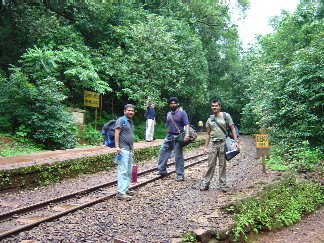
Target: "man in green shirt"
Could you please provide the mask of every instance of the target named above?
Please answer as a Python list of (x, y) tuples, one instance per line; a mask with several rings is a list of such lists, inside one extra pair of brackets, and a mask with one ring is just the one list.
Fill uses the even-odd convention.
[[(219, 126), (220, 125), (226, 132), (226, 122), (223, 117), (221, 110), (221, 102), (218, 100), (212, 100), (211, 107), (213, 114), (207, 121), (206, 124), (207, 136), (204, 148), (205, 155), (208, 153), (208, 166), (207, 170), (204, 174), (200, 189), (201, 191), (205, 191), (209, 189), (209, 184), (213, 177), (218, 157), (219, 163), (219, 178), (218, 182), (221, 188), (225, 191), (226, 181), (226, 162), (225, 158), (224, 149), (226, 135)], [(228, 125), (232, 132), (237, 147), (238, 143), (237, 136), (232, 119), (230, 115), (226, 113), (226, 117), (228, 122)]]

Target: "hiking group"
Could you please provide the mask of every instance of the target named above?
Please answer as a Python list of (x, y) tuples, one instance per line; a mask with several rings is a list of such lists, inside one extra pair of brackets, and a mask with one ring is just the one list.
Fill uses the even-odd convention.
[[(239, 148), (236, 130), (231, 116), (227, 113), (221, 112), (221, 104), (219, 100), (211, 100), (211, 109), (213, 114), (208, 119), (205, 126), (207, 132), (207, 136), (204, 147), (204, 153), (208, 155), (208, 167), (202, 179), (200, 190), (208, 190), (216, 168), (217, 160), (219, 164), (219, 175), (218, 184), (222, 190), (226, 190), (226, 164), (224, 147), (226, 138), (228, 134), (227, 130), (230, 130), (235, 146)], [(157, 166), (157, 170), (153, 173), (163, 177), (167, 175), (167, 162), (171, 155), (174, 151), (176, 175), (176, 181), (185, 181), (184, 166), (183, 147), (196, 138), (190, 127), (188, 116), (184, 110), (180, 109), (178, 97), (170, 97), (168, 103), (171, 111), (167, 113), (165, 123), (167, 129), (167, 133), (160, 148)], [(116, 152), (117, 168), (117, 198), (124, 200), (131, 200), (134, 193), (129, 190), (131, 179), (132, 166), (134, 159), (134, 125), (132, 119), (135, 113), (133, 104), (127, 104), (124, 108), (124, 116), (119, 118), (115, 122), (115, 126), (114, 143)], [(155, 103), (150, 101), (149, 96), (146, 103), (147, 111), (145, 114), (147, 119), (146, 126), (146, 141), (151, 142), (153, 139), (155, 120)]]

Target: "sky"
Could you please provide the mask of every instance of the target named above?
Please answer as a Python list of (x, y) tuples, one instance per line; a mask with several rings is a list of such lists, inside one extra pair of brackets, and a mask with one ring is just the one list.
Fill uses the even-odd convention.
[[(255, 35), (259, 34), (263, 35), (272, 32), (272, 28), (268, 25), (269, 17), (281, 15), (281, 10), (286, 10), (292, 13), (296, 8), (300, 0), (250, 0), (250, 8), (246, 12), (247, 18), (243, 21), (237, 21), (239, 28), (239, 34), (242, 40), (244, 49), (248, 49), (249, 43), (255, 43)], [(233, 9), (233, 16), (234, 20), (238, 18), (238, 16)]]

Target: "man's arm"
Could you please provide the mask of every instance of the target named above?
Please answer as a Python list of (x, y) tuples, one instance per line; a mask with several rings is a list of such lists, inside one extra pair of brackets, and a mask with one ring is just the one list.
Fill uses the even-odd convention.
[(148, 107), (149, 106), (150, 96), (148, 96), (146, 102), (146, 107)]
[(185, 127), (187, 137), (188, 136), (189, 138), (190, 131), (190, 127), (188, 123)]
[(237, 137), (236, 131), (234, 125), (232, 124), (233, 125), (229, 126), (231, 130), (234, 140), (237, 141), (238, 140)]
[(238, 140), (235, 127), (234, 128), (234, 124), (233, 124), (230, 126), (228, 127), (230, 128), (234, 139), (236, 143), (236, 146), (239, 147), (238, 144)]
[(185, 143), (186, 142), (189, 140), (190, 130), (190, 126), (188, 116), (185, 111), (179, 111), (181, 116), (181, 118), (182, 124), (189, 123), (185, 125), (184, 126), (186, 134), (184, 138)]
[(210, 141), (210, 134), (211, 130), (209, 126), (207, 129), (207, 137), (205, 141), (204, 151), (205, 155), (208, 151), (208, 145)]
[(188, 141), (189, 140), (190, 128), (189, 124), (188, 124), (186, 125), (185, 126), (186, 134), (184, 140), (184, 141)]

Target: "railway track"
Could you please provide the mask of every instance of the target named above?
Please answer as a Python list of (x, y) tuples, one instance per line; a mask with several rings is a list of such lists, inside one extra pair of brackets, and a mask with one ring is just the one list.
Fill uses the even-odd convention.
[[(82, 190), (77, 191), (63, 196), (55, 198), (22, 208), (17, 209), (0, 215), (0, 240), (36, 226), (41, 223), (54, 220), (77, 210), (85, 208), (104, 201), (108, 200), (116, 195), (116, 187), (117, 181), (115, 180)], [(137, 184), (131, 184), (130, 189), (134, 189), (142, 187), (147, 184), (161, 178), (161, 176), (151, 173), (157, 169), (154, 167), (138, 173)], [(203, 162), (208, 158), (201, 153), (185, 158), (185, 168), (187, 168)], [(176, 172), (175, 170), (170, 168), (176, 163), (170, 162), (168, 165), (168, 175)]]

